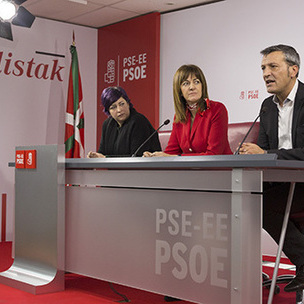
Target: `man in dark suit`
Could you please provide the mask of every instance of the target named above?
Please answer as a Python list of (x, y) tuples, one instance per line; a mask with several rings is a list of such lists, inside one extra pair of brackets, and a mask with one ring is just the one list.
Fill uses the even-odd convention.
[[(273, 95), (264, 100), (261, 107), (260, 127), (257, 145), (250, 143), (244, 143), (240, 150), (240, 154), (251, 154), (276, 153), (279, 159), (292, 160), (304, 160), (304, 84), (297, 80), (300, 64), (300, 60), (299, 55), (293, 47), (284, 45), (276, 45), (264, 49), (261, 53), (263, 56), (261, 65), (263, 73), (263, 78), (266, 84), (267, 92)], [(264, 183), (263, 208), (263, 227), (273, 238), (278, 244), (280, 236), (290, 183)], [(304, 236), (292, 220), (289, 220), (284, 244), (283, 251), (295, 266), (297, 270), (296, 276), (283, 290), (290, 292), (300, 290), (304, 288)], [(304, 211), (304, 183), (296, 183), (291, 212), (297, 212)]]

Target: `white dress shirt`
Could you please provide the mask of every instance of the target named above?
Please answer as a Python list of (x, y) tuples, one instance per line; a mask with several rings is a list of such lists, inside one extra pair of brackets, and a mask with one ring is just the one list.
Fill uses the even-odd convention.
[(298, 88), (298, 82), (297, 80), (293, 88), (283, 103), (283, 106), (280, 106), (278, 100), (276, 96), (274, 96), (273, 100), (276, 105), (277, 105), (278, 111), (278, 149), (289, 149), (293, 148), (292, 141), (292, 126), (293, 114), (295, 98)]

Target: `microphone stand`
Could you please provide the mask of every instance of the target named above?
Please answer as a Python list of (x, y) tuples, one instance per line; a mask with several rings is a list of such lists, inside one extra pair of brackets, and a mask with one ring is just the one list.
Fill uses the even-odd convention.
[(253, 122), (251, 126), (247, 132), (245, 136), (239, 145), (238, 148), (234, 154), (234, 155), (238, 155), (241, 147), (247, 138), (253, 127), (258, 119), (261, 115), (261, 114), (265, 113), (266, 109), (266, 107), (265, 107), (263, 108), (262, 108), (259, 114)]
[(140, 149), (155, 135), (159, 129), (163, 127), (165, 125), (169, 124), (170, 122), (170, 121), (168, 118), (165, 122), (164, 120), (164, 123), (160, 126), (145, 140), (132, 155), (131, 157), (136, 157), (137, 154)]

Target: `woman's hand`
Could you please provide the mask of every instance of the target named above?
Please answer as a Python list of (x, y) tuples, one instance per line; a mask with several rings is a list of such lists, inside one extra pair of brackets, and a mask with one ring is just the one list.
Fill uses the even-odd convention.
[(143, 154), (143, 157), (162, 157), (177, 156), (175, 155), (168, 154), (166, 153), (161, 151), (157, 151), (152, 153), (152, 152), (145, 151)]
[(105, 156), (103, 154), (95, 152), (90, 151), (87, 155), (87, 158), (105, 158)]

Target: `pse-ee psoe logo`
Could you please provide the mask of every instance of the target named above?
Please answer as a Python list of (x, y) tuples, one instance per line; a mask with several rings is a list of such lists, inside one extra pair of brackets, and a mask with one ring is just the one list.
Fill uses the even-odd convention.
[(15, 164), (15, 168), (20, 169), (36, 169), (36, 150), (18, 150), (16, 151)]

